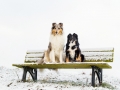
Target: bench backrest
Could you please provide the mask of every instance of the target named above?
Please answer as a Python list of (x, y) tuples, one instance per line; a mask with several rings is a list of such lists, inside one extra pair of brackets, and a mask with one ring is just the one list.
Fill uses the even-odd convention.
[[(91, 49), (87, 48), (89, 49), (81, 49), (82, 52), (85, 56), (85, 62), (113, 62), (114, 56), (114, 48), (89, 48)], [(41, 59), (43, 57), (44, 51), (45, 50), (28, 50), (26, 53), (25, 59), (25, 63), (33, 63), (34, 61), (34, 63)]]

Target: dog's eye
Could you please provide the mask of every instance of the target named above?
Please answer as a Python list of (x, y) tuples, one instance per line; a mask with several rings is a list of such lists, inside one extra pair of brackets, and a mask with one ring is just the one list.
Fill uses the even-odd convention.
[(72, 50), (73, 49), (77, 48), (77, 46), (72, 46)]
[(56, 27), (52, 27), (52, 29), (56, 29)]
[(75, 46), (72, 46), (72, 49), (75, 49)]

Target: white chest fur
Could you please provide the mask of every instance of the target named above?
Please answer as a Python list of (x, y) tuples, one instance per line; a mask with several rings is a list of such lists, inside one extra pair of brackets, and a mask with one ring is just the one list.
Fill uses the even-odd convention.
[(55, 35), (50, 35), (50, 40), (52, 48), (52, 50), (54, 50), (56, 56), (57, 54), (57, 57), (62, 49), (63, 51), (64, 43), (64, 36), (62, 35), (57, 35), (53, 36)]
[(73, 42), (70, 42), (68, 52), (69, 50), (71, 58), (74, 58), (75, 54), (75, 50), (78, 48), (72, 49), (72, 46), (76, 45), (75, 44), (75, 42), (71, 43)]
[(75, 54), (75, 51), (73, 50), (71, 50), (70, 53), (71, 58), (74, 58)]

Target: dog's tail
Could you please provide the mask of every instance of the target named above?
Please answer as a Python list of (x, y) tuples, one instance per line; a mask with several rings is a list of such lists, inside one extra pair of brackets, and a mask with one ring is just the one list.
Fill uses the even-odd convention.
[[(37, 64), (46, 64), (45, 59), (45, 52), (43, 56), (39, 61), (38, 59)], [(46, 69), (39, 69), (39, 70), (42, 74), (45, 70)], [(58, 73), (58, 69), (50, 69), (48, 70), (52, 70)]]
[(81, 54), (81, 62), (84, 62), (85, 60), (85, 58), (84, 54)]
[[(43, 58), (39, 60), (38, 59), (37, 64), (43, 64), (44, 62)], [(45, 71), (43, 69), (39, 69), (40, 73), (41, 72)]]
[[(45, 64), (44, 61), (45, 53), (44, 51), (43, 57), (35, 63), (39, 64)], [(44, 70), (45, 69), (40, 69), (38, 70), (42, 73)]]

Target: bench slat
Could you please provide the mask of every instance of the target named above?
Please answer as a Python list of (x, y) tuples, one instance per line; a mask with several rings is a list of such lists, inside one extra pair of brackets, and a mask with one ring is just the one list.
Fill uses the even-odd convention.
[[(109, 57), (113, 56), (113, 52), (103, 52), (105, 53), (99, 52), (84, 52), (83, 55), (84, 53), (85, 57), (108, 57), (111, 56)], [(26, 57), (24, 58), (39, 58), (43, 57), (43, 53), (38, 53), (36, 54), (26, 54)]]
[[(114, 48), (112, 47), (108, 48), (89, 48), (81, 49), (82, 52), (114, 52)], [(38, 53), (42, 53), (46, 50), (27, 50), (26, 54), (31, 54)]]
[(43, 58), (25, 58), (26, 61), (31, 60), (32, 61), (41, 60)]
[(114, 52), (114, 48), (112, 47), (108, 47), (110, 48), (89, 48), (81, 49), (82, 52)]
[[(84, 52), (82, 53), (86, 56), (84, 57), (92, 57), (96, 56), (94, 57), (98, 56), (97, 57), (101, 56), (103, 57), (106, 56), (104, 57), (109, 56), (107, 57), (112, 56), (113, 56), (113, 52), (103, 52), (105, 53), (99, 52)], [(26, 54), (26, 58), (30, 58), (28, 57), (35, 58), (39, 58), (43, 57), (43, 53), (37, 53), (35, 54)]]
[(100, 61), (107, 62), (105, 61), (113, 62), (113, 57), (85, 57), (85, 61), (87, 62), (92, 61), (94, 62), (97, 61), (95, 62)]
[[(113, 57), (86, 57), (85, 60), (87, 62), (100, 62), (98, 61), (109, 62), (107, 61), (112, 62), (113, 62)], [(25, 62), (27, 63), (28, 62), (38, 62), (36, 61), (43, 59), (41, 58), (25, 58)]]
[(28, 66), (32, 68), (44, 68), (55, 69), (59, 68), (60, 69), (91, 69), (91, 66), (96, 66), (100, 68), (109, 69), (113, 68), (112, 67), (106, 63), (89, 63), (84, 62), (80, 63), (72, 63), (58, 64), (38, 64), (32, 63), (18, 64), (12, 64), (12, 66), (15, 66), (21, 68), (25, 66)]
[[(86, 60), (112, 60), (114, 58), (112, 57), (85, 57)], [(25, 58), (26, 62), (28, 60), (34, 60), (32, 61), (37, 60), (41, 60), (41, 58)]]
[[(82, 52), (114, 52), (114, 48), (112, 47), (108, 48), (89, 48), (81, 49)], [(31, 54), (38, 53), (42, 53), (46, 50), (27, 50), (26, 54), (30, 54), (31, 52)]]
[(25, 58), (42, 58), (43, 57), (43, 53), (39, 53), (41, 54), (26, 54)]
[(26, 54), (33, 54), (42, 53), (46, 50), (27, 50)]
[(84, 52), (82, 53), (86, 56), (84, 57), (90, 57), (99, 56), (97, 57), (102, 56), (113, 56), (113, 52)]

